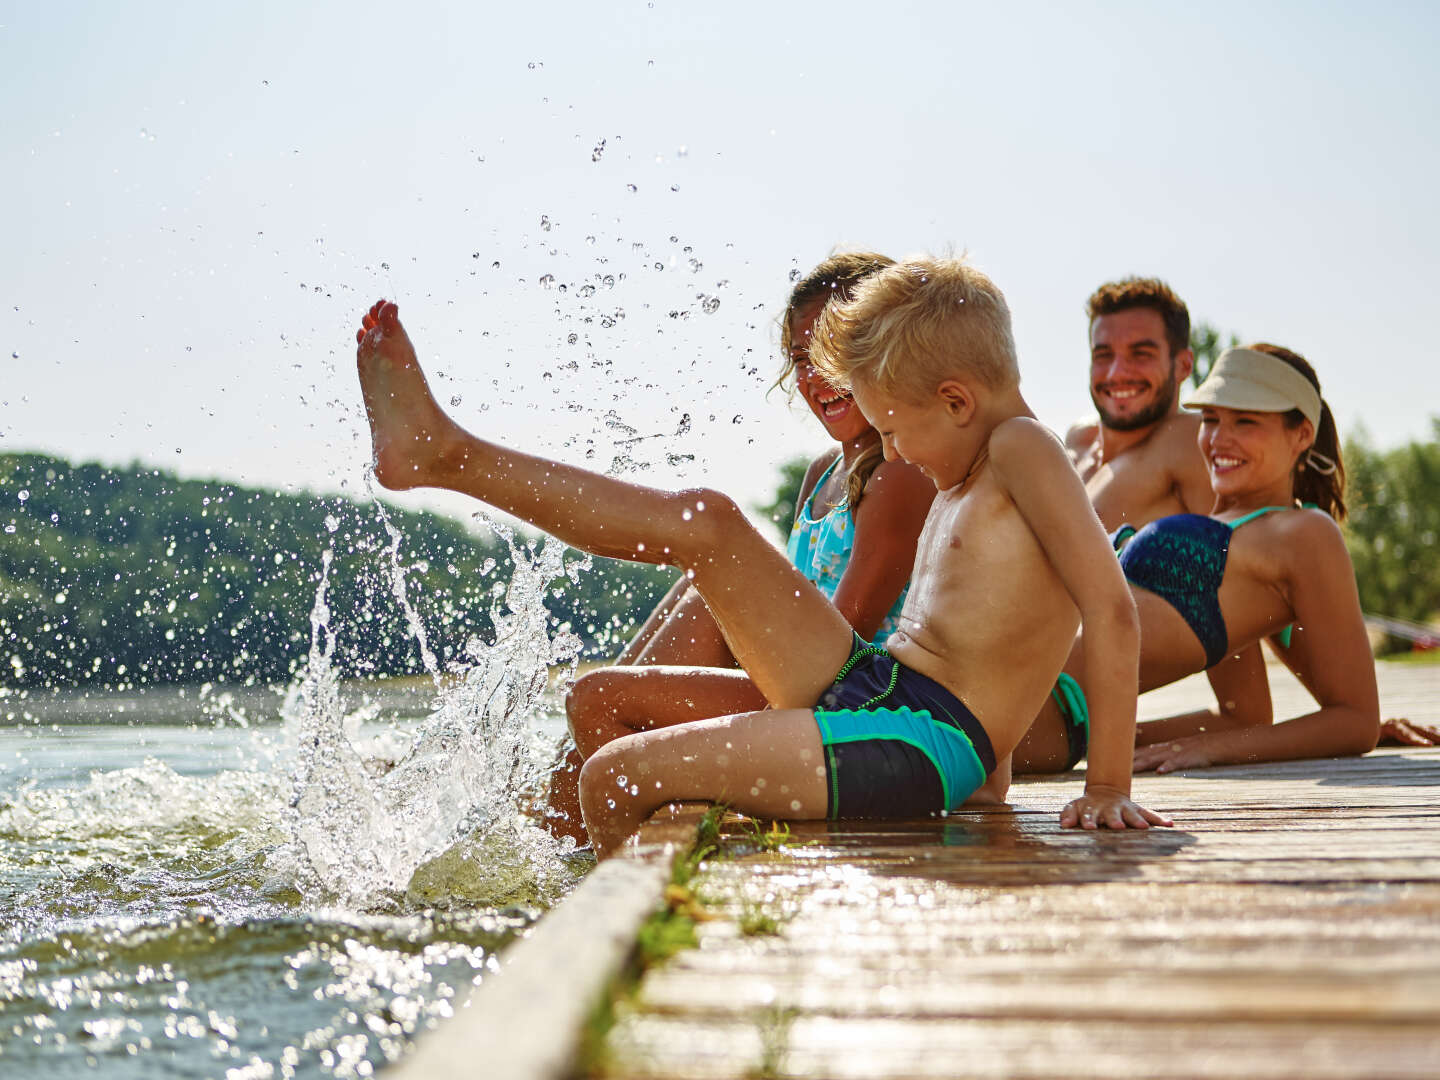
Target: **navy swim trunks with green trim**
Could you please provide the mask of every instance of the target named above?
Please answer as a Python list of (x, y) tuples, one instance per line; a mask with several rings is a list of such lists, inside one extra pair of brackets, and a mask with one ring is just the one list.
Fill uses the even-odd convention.
[(885, 650), (871, 646), (856, 636), (849, 659), (816, 704), (815, 715), (825, 752), (829, 818), (898, 818), (924, 816), (957, 809), (995, 770), (996, 761), (989, 737), (969, 709), (944, 686), (894, 660)]

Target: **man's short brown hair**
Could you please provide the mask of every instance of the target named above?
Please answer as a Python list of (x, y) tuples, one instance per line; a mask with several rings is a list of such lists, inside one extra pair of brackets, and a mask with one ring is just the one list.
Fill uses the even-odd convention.
[(1097, 317), (1136, 308), (1147, 308), (1155, 311), (1161, 316), (1165, 329), (1166, 338), (1172, 358), (1190, 346), (1190, 319), (1187, 306), (1165, 282), (1157, 278), (1128, 277), (1101, 285), (1087, 300), (1087, 314), (1092, 325)]

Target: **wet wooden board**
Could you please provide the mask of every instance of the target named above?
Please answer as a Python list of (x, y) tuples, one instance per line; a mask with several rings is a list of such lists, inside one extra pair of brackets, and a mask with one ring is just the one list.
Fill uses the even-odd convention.
[[(1176, 818), (1176, 829), (1124, 834), (1061, 831), (1056, 815), (1083, 785), (1078, 775), (1021, 780), (1012, 791), (1013, 807), (922, 821), (821, 823), (794, 826), (792, 847), (713, 861), (698, 875), (696, 888), (716, 918), (700, 927), (700, 946), (648, 972), (609, 1036), (609, 1077), (1215, 1077), (1400, 1078), (1440, 1076), (1440, 750), (1397, 749), (1353, 759), (1196, 770), (1187, 775), (1136, 778), (1137, 797)], [(1440, 721), (1440, 668), (1380, 669), (1385, 714)], [(778, 933), (748, 936), (739, 928), (760, 914), (778, 922)], [(1196, 706), (1195, 701), (1172, 696), (1169, 712)]]

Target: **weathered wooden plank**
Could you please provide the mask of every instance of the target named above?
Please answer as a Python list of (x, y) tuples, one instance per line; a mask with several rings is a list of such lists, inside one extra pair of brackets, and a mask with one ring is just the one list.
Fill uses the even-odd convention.
[(844, 1017), (983, 1018), (1107, 1018), (1123, 1022), (1135, 1013), (1137, 1002), (1163, 1001), (1166, 1016), (1176, 1020), (1250, 1020), (1434, 1022), (1440, 991), (1440, 974), (1433, 964), (1429, 972), (1388, 970), (1382, 979), (1356, 966), (1317, 980), (1322, 968), (1291, 972), (1263, 970), (1187, 970), (1182, 981), (1171, 971), (1105, 969), (1090, 971), (1035, 964), (1023, 972), (914, 967), (905, 969), (814, 966), (804, 971), (730, 971), (720, 980), (713, 971), (676, 967), (649, 979), (639, 1003), (657, 1015), (676, 1013), (710, 1022), (742, 1019), (771, 1006)]
[[(1334, 761), (1274, 763), (1135, 778), (1137, 798), (1177, 817), (1177, 829), (1119, 834), (1058, 829), (1057, 812), (1083, 786), (1083, 774), (1020, 779), (1011, 791), (1013, 806), (908, 822), (809, 823), (791, 826), (795, 844), (781, 853), (713, 861), (697, 877), (695, 886), (718, 920), (701, 925), (699, 946), (649, 973), (610, 1037), (610, 1076), (1009, 1077), (1434, 1077), (1440, 1070), (1440, 750), (1401, 749)], [(1412, 719), (1440, 719), (1440, 668), (1384, 677), (1384, 701), (1414, 704)], [(759, 911), (780, 919), (778, 934), (747, 938), (737, 926)], [(1278, 714), (1302, 709), (1277, 701)]]
[(1086, 1020), (921, 1020), (796, 1017), (774, 1007), (758, 1012), (751, 1021), (699, 1026), (678, 1018), (644, 1015), (625, 1018), (612, 1034), (611, 1045), (625, 1060), (617, 1076), (696, 1078), (757, 1076), (881, 1077), (1076, 1078), (1148, 1077), (1157, 1080), (1254, 1078), (1258, 1080), (1338, 1080), (1362, 1076), (1376, 1080), (1432, 1080), (1440, 1071), (1440, 1037), (1432, 1024), (1207, 1022), (1181, 1023), (1145, 1019), (1151, 1003), (1135, 1003), (1135, 1018), (1123, 1023)]

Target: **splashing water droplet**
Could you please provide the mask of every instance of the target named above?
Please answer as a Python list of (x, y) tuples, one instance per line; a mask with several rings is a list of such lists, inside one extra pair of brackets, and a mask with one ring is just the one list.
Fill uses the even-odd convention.
[(552, 230), (552, 223), (550, 218), (546, 215), (542, 214), (540, 220), (540, 227), (543, 231), (548, 232)]
[(714, 314), (719, 308), (721, 303), (718, 297), (710, 296), (702, 296), (701, 301), (701, 305), (702, 311), (706, 314)]
[(801, 273), (798, 268), (793, 268), (789, 271), (788, 280), (793, 283), (799, 280)]
[(491, 265), (492, 269), (500, 269), (501, 263), (497, 260), (498, 261), (493, 261)]
[(556, 280), (553, 274), (548, 273), (539, 277), (538, 282), (541, 287), (548, 290), (553, 288)]
[(18, 500), (23, 503), (29, 499), (30, 493), (28, 489), (21, 489), (18, 493)]
[(683, 521), (690, 521), (693, 517), (693, 512), (687, 508), (682, 511), (681, 516)]
[(449, 404), (453, 407), (459, 407), (462, 403), (462, 395), (456, 394), (449, 397)]
[(338, 530), (340, 523), (337, 517), (333, 515), (327, 515), (324, 523), (328, 533), (333, 534)]
[(588, 283), (581, 286), (578, 290), (578, 294), (583, 298), (587, 298), (594, 295), (595, 291), (596, 291), (594, 286)]
[(578, 343), (578, 334), (574, 333), (570, 333), (567, 337), (567, 344), (574, 345)]
[(634, 193), (638, 191), (638, 186), (632, 183), (626, 185), (627, 192)]
[(743, 417), (737, 413), (732, 419), (732, 424), (739, 424), (743, 422)]

